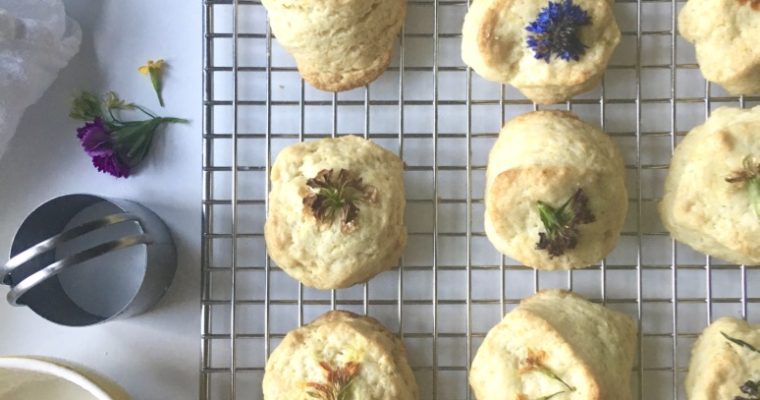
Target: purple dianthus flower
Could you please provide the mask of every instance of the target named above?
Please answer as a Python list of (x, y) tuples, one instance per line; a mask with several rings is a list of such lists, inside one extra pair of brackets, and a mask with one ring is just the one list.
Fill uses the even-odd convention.
[(88, 122), (82, 127), (77, 129), (77, 136), (80, 140), (82, 146), (87, 154), (92, 158), (92, 162), (98, 171), (106, 173), (118, 178), (127, 178), (130, 174), (130, 167), (120, 159), (115, 149), (111, 133), (100, 118), (95, 118), (95, 120)]

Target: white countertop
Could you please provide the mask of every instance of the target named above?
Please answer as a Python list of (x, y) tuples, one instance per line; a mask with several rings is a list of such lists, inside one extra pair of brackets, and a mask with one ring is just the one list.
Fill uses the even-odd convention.
[[(0, 162), (0, 254), (6, 258), (16, 228), (27, 214), (44, 201), (63, 194), (90, 193), (135, 200), (150, 208), (162, 217), (171, 229), (179, 250), (179, 267), (173, 286), (157, 307), (145, 315), (86, 328), (66, 328), (49, 323), (26, 308), (13, 308), (0, 300), (0, 355), (42, 355), (67, 359), (93, 369), (121, 384), (135, 399), (173, 400), (198, 398), (198, 380), (200, 340), (199, 303), (201, 196), (201, 43), (202, 27), (200, 2), (181, 0), (115, 0), (95, 1), (67, 0), (69, 15), (80, 22), (84, 35), (82, 48), (40, 102), (27, 111), (5, 156)], [(171, 126), (155, 143), (148, 163), (135, 178), (118, 180), (96, 172), (78, 143), (75, 130), (78, 124), (67, 117), (71, 97), (80, 89), (99, 91), (115, 90), (127, 99), (146, 106), (164, 115), (191, 118), (192, 124)], [(149, 81), (135, 70), (147, 59), (165, 58), (171, 66), (164, 80), (166, 109), (158, 109)], [(4, 298), (8, 288), (1, 287), (0, 297)]]

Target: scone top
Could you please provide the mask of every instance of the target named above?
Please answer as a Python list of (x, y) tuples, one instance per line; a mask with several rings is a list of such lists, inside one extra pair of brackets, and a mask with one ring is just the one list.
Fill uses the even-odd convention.
[(540, 111), (521, 115), (505, 124), (490, 154), (487, 171), (485, 202), (485, 231), (490, 241), (500, 252), (531, 267), (542, 269), (564, 269), (586, 267), (596, 263), (609, 253), (617, 242), (627, 211), (627, 198), (622, 157), (614, 142), (603, 132), (583, 122), (571, 113), (555, 111)]
[(480, 0), (473, 3), (465, 19), (463, 30), (462, 55), (464, 62), (486, 79), (503, 83), (509, 83), (521, 90), (527, 97), (538, 103), (546, 104), (564, 101), (577, 94), (592, 89), (599, 81), (605, 69), (610, 56), (620, 40), (620, 32), (615, 21), (610, 2), (602, 0)]
[(478, 400), (496, 400), (511, 399), (528, 400), (553, 398), (580, 400), (627, 400), (631, 398), (629, 380), (633, 359), (636, 334), (633, 322), (629, 317), (592, 303), (572, 293), (558, 290), (547, 290), (523, 300), (518, 307), (506, 315), (500, 323), (489, 331), (473, 362), (470, 373), (470, 383)]
[(296, 399), (336, 400), (363, 399), (394, 400), (417, 400), (418, 390), (412, 371), (406, 359), (406, 352), (401, 341), (385, 329), (379, 322), (372, 318), (359, 316), (349, 312), (333, 311), (320, 316), (314, 322), (290, 332), (272, 354), (267, 364), (263, 382), (264, 399), (269, 400)]
[(751, 400), (760, 398), (760, 325), (750, 325), (745, 321), (730, 317), (724, 317), (714, 322), (702, 333), (692, 349), (692, 355), (686, 380), (686, 390), (690, 400), (737, 399), (746, 399)]
[(699, 251), (736, 264), (760, 265), (760, 243), (757, 239), (760, 234), (760, 215), (757, 211), (760, 201), (760, 180), (758, 164), (760, 160), (760, 107), (742, 109), (725, 107), (714, 110), (707, 122), (691, 130), (676, 148), (665, 183), (664, 196), (659, 205), (659, 214), (664, 225), (675, 239), (690, 246)]
[(689, 0), (683, 8), (678, 18), (679, 33), (690, 42), (694, 43), (701, 72), (707, 80), (720, 84), (729, 92), (735, 95), (743, 95), (760, 94), (760, 50), (757, 45), (757, 39), (760, 35), (760, 3), (756, 0)]
[(404, 198), (403, 163), (396, 155), (369, 141), (355, 136), (338, 137), (288, 146), (278, 155), (271, 172), (270, 210), (265, 227), (265, 237), (268, 251), (273, 260), (290, 275), (308, 286), (324, 289), (341, 288), (364, 282), (373, 276), (396, 265), (406, 243), (406, 231), (404, 225)]

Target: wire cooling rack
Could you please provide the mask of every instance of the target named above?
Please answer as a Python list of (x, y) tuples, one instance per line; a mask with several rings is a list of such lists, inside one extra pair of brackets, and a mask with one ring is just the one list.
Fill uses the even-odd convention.
[[(600, 266), (569, 272), (535, 272), (497, 254), (483, 233), (483, 196), (486, 158), (503, 121), (538, 108), (512, 88), (484, 81), (465, 67), (460, 58), (460, 30), (469, 2), (460, 0), (409, 0), (407, 22), (388, 72), (368, 87), (338, 94), (320, 92), (303, 83), (292, 60), (272, 36), (260, 1), (234, 0), (204, 0), (204, 101), (202, 325), (200, 399), (262, 399), (261, 384), (266, 358), (288, 332), (330, 309), (345, 309), (375, 317), (403, 338), (424, 399), (459, 400), (473, 398), (467, 384), (468, 366), (488, 330), (521, 300), (542, 288), (566, 288), (637, 318), (640, 335), (631, 386), (637, 400), (685, 399), (683, 382), (693, 341), (709, 321), (726, 314), (757, 321), (760, 314), (760, 270), (727, 264), (673, 242), (658, 220), (656, 209), (673, 148), (688, 130), (702, 122), (716, 106), (752, 106), (758, 99), (733, 97), (704, 81), (696, 64), (693, 47), (677, 35), (676, 15), (683, 2), (662, 0), (618, 0), (614, 8), (623, 36), (600, 88), (564, 104), (541, 108), (565, 108), (604, 128), (622, 148), (626, 161), (630, 211), (619, 245)], [(281, 148), (299, 141), (346, 134), (360, 134), (399, 154), (406, 163), (408, 247), (400, 268), (380, 275), (367, 284), (344, 290), (322, 292), (302, 287), (267, 259), (262, 228), (266, 217), (269, 167)]]

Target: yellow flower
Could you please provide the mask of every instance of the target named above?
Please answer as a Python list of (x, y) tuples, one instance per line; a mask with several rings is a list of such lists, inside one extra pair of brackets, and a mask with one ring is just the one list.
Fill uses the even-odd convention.
[(166, 63), (164, 59), (160, 59), (156, 60), (149, 60), (143, 65), (138, 68), (138, 70), (141, 74), (150, 76), (151, 82), (159, 100), (159, 104), (163, 107), (164, 103), (162, 95), (162, 83), (161, 79), (163, 72)]
[(138, 68), (139, 72), (144, 75), (147, 75), (153, 71), (161, 72), (164, 67), (166, 63), (164, 59), (160, 59), (156, 60), (149, 60), (143, 65)]

